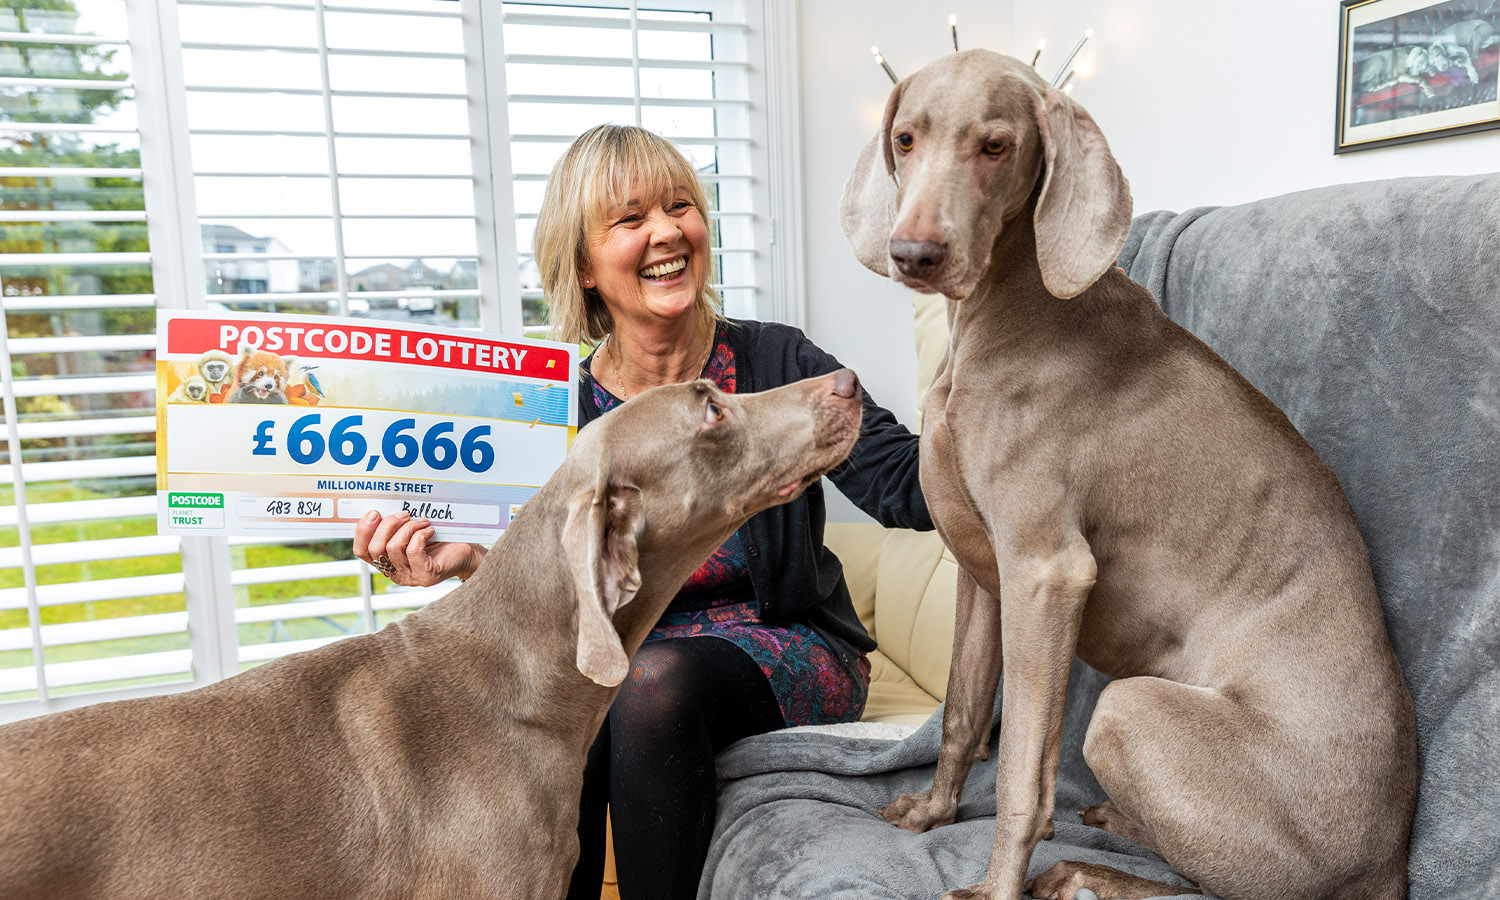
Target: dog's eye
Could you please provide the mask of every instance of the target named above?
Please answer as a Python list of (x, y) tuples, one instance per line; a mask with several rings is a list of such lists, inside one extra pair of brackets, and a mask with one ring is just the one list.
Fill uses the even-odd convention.
[(722, 408), (711, 400), (706, 402), (706, 419), (709, 424), (716, 423), (722, 420), (724, 416)]
[(1009, 148), (1009, 142), (1003, 139), (996, 138), (988, 140), (984, 146), (984, 151), (987, 155), (996, 156), (1002, 155)]
[(909, 133), (904, 132), (895, 136), (894, 142), (897, 148), (903, 152), (908, 152), (914, 147), (914, 137)]

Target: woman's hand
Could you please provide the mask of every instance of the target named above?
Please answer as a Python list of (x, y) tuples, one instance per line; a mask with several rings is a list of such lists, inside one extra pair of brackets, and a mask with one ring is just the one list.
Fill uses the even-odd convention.
[(413, 519), (405, 511), (383, 517), (373, 509), (356, 523), (353, 544), (354, 554), (377, 569), (395, 584), (416, 587), (435, 585), (453, 576), (467, 578), (476, 571), (486, 551), (478, 544), (430, 541), (435, 530), (426, 518)]

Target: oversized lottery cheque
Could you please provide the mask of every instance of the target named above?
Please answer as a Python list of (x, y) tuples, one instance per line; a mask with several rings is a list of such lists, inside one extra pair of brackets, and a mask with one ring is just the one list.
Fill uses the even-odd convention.
[(187, 535), (264, 535), (341, 538), (352, 536), (354, 523), (371, 508), (385, 514), (402, 510), (434, 522), (437, 540), (492, 541), (561, 462), (576, 428), (577, 349), (574, 345), (377, 320), (295, 315), (163, 311), (158, 314), (157, 394), (159, 531)]

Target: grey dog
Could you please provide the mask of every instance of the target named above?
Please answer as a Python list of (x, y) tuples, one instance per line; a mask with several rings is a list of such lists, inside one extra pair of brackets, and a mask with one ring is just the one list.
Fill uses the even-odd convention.
[(378, 632), (288, 657), (194, 692), (82, 708), (0, 727), (0, 896), (8, 900), (135, 900), (181, 898), (477, 900), (562, 898), (578, 854), (576, 823), (585, 757), (634, 651), (688, 576), (754, 512), (791, 499), (844, 458), (859, 433), (862, 409), (854, 373), (842, 370), (759, 394), (727, 395), (703, 381), (644, 392), (578, 435), (561, 468), (524, 507), (473, 577), (445, 597)]
[(898, 798), (882, 812), (890, 822), (917, 831), (952, 822), (970, 765), (985, 752), (996, 685), (1003, 679), (994, 844), (985, 881), (948, 896), (1014, 899), (1023, 891), (1069, 900), (1086, 887), (1104, 898), (1143, 898), (1183, 891), (1103, 867), (1063, 862), (1027, 882), (1027, 865), (1038, 841), (1051, 838), (1063, 708), (1073, 656), (1116, 678), (1100, 696), (1082, 749), (1110, 801), (1083, 811), (1083, 820), (1150, 848), (1207, 891), (1229, 900), (1398, 900), (1405, 895), (1406, 849), (1416, 792), (1415, 728), (1411, 701), (1386, 633), (1364, 545), (1338, 481), (1279, 410), (1206, 346), (1165, 316), (1147, 291), (1112, 266), (1130, 225), (1130, 190), (1092, 117), (1019, 61), (977, 49), (948, 56), (899, 83), (890, 95), (881, 128), (860, 157), (841, 209), (844, 230), (862, 263), (913, 288), (947, 295), (951, 340), (924, 407), (920, 478), (936, 524), (960, 564), (957, 626), (937, 772), (931, 790)]

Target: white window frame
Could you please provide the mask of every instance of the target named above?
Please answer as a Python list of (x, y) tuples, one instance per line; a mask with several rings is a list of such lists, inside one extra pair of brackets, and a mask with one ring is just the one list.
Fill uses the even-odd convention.
[[(206, 282), (193, 179), (183, 63), (180, 51), (168, 54), (163, 48), (180, 46), (176, 3), (169, 0), (126, 0), (133, 61), (137, 61), (136, 94), (143, 171), (172, 174), (170, 179), (148, 176), (143, 183), (148, 211), (148, 239), (153, 250), (153, 282), (156, 287), (158, 309), (206, 309)], [(193, 678), (191, 684), (164, 686), (166, 690), (184, 690), (221, 680), (238, 672), (238, 650), (233, 608), (232, 566), (228, 538), (184, 537), (180, 540)], [(78, 695), (85, 703), (91, 695)]]
[(764, 162), (768, 181), (766, 207), (770, 222), (770, 276), (765, 285), (763, 317), (805, 329), (807, 320), (805, 241), (805, 194), (803, 182), (804, 161), (800, 102), (800, 34), (796, 3), (764, 0), (761, 29), (754, 34), (762, 41), (764, 86), (762, 93), (767, 101)]

